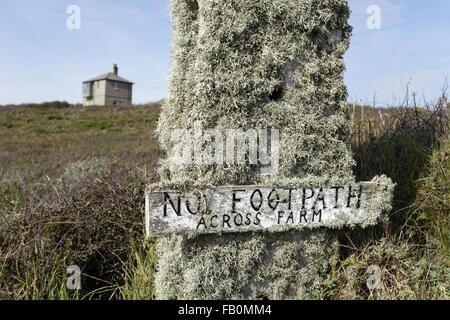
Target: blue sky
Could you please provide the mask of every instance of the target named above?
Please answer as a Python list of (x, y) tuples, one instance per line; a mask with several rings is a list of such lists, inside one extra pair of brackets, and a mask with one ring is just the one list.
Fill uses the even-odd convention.
[[(167, 95), (167, 77), (170, 66), (170, 49), (171, 29), (168, 0), (0, 0), (0, 104), (62, 100), (80, 102), (82, 81), (110, 70), (112, 63), (119, 63), (120, 75), (135, 82), (134, 102), (138, 103), (159, 100)], [(450, 76), (450, 0), (348, 0), (352, 11), (351, 24), (355, 28), (351, 46), (346, 56), (347, 69), (345, 79), (349, 92), (349, 100), (371, 104), (374, 97), (379, 105), (395, 104), (404, 94), (406, 85), (410, 83), (411, 89), (431, 100), (438, 96), (446, 75)], [(65, 26), (69, 15), (66, 11), (71, 4), (81, 8), (81, 30), (70, 30)], [(381, 11), (381, 30), (369, 30), (366, 23), (369, 16), (366, 11), (370, 5), (377, 5)]]

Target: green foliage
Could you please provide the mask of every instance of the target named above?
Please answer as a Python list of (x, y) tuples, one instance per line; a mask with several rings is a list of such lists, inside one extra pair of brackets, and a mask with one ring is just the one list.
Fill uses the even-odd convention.
[(416, 196), (417, 188), (417, 180), (421, 178), (427, 167), (433, 149), (439, 146), (440, 140), (446, 133), (449, 126), (446, 105), (440, 101), (428, 110), (419, 108), (405, 107), (383, 111), (370, 109), (360, 109), (358, 113), (354, 111), (352, 143), (357, 165), (355, 172), (359, 180), (366, 180), (378, 174), (387, 174), (397, 185), (395, 192), (394, 211), (395, 215), (391, 216), (391, 220), (400, 228), (408, 217), (408, 208), (413, 202)]
[(135, 167), (142, 163), (154, 161), (158, 156), (158, 149), (153, 132), (159, 112), (159, 105), (151, 105), (132, 108), (95, 107), (89, 108), (84, 108), (72, 106), (64, 109), (44, 108), (35, 108), (23, 106), (0, 108), (0, 173), (3, 179), (13, 184), (26, 178), (28, 184), (35, 183), (40, 179), (47, 180), (45, 175), (58, 177), (66, 164), (88, 158), (109, 158), (126, 168)]
[(120, 131), (124, 129), (141, 132), (155, 123), (158, 110), (157, 106), (152, 108), (146, 107), (130, 108), (97, 107), (85, 108), (70, 106), (65, 107), (57, 106), (34, 107), (31, 105), (0, 108), (0, 132), (12, 129), (18, 133), (27, 133), (44, 135), (47, 134), (57, 134), (61, 133), (72, 134), (88, 131)]
[[(449, 110), (444, 98), (428, 109), (402, 108), (387, 110), (365, 109), (365, 117), (361, 117), (362, 109), (357, 113), (353, 112), (353, 133), (352, 140), (358, 165), (355, 173), (362, 179), (384, 172), (390, 175), (397, 184), (394, 203), (395, 209), (387, 226), (366, 232), (359, 230), (345, 232), (345, 237), (342, 241), (341, 256), (326, 279), (317, 285), (314, 292), (316, 297), (332, 299), (449, 299), (450, 285), (449, 250), (448, 234), (450, 219), (450, 183), (449, 143), (448, 136), (450, 125)], [(382, 270), (382, 287), (373, 291), (368, 290), (366, 283), (368, 275), (364, 273), (370, 265), (379, 265)]]
[[(320, 299), (365, 299), (390, 300), (441, 299), (445, 300), (450, 299), (450, 269), (447, 264), (448, 256), (431, 244), (421, 246), (404, 240), (400, 241), (388, 238), (384, 238), (378, 241), (372, 242), (360, 248), (353, 254), (339, 264), (333, 272), (329, 273), (328, 277), (314, 288), (313, 297)], [(367, 269), (373, 265), (380, 267), (381, 273), (381, 288), (370, 290), (367, 285), (368, 276)]]
[(426, 174), (419, 182), (417, 198), (415, 204), (415, 214), (417, 218), (414, 227), (420, 232), (422, 237), (425, 241), (435, 239), (440, 247), (446, 252), (450, 262), (450, 138), (446, 138), (442, 143), (440, 149), (434, 151)]
[(125, 269), (125, 284), (120, 287), (120, 298), (127, 300), (151, 300), (155, 298), (154, 281), (154, 277), (157, 257), (156, 255), (154, 241), (149, 241), (135, 248), (129, 260), (124, 267)]

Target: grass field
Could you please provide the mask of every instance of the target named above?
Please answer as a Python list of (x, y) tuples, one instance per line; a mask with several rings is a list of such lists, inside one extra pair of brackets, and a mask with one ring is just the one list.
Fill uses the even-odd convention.
[[(157, 180), (156, 169), (160, 155), (154, 134), (160, 108), (159, 103), (130, 108), (97, 107), (90, 108), (55, 103), (29, 106), (0, 107), (0, 298), (25, 299), (107, 298), (120, 299), (153, 299), (153, 273), (156, 258), (152, 241), (144, 242), (142, 221), (143, 191), (145, 184)], [(359, 179), (367, 180), (378, 174), (387, 174), (396, 182), (395, 207), (389, 223), (367, 230), (343, 230), (341, 256), (327, 278), (315, 290), (314, 297), (324, 299), (448, 299), (450, 284), (449, 253), (450, 178), (448, 105), (440, 101), (428, 110), (408, 107), (385, 109), (349, 106), (353, 132), (350, 140), (357, 162), (355, 173)], [(83, 272), (83, 289), (76, 293), (66, 290), (66, 267), (72, 264), (79, 265)], [(367, 290), (365, 270), (371, 265), (379, 265), (383, 275), (383, 287), (374, 291)]]
[(98, 108), (84, 109), (77, 107), (57, 108), (35, 107), (12, 107), (0, 109), (1, 173), (3, 178), (7, 172), (20, 172), (25, 176), (36, 179), (44, 174), (54, 175), (65, 166), (72, 162), (96, 157), (101, 158), (106, 157), (130, 167), (136, 167), (138, 163), (149, 161), (154, 158), (157, 151), (153, 130), (158, 116), (159, 106), (156, 104), (151, 106), (129, 109)]

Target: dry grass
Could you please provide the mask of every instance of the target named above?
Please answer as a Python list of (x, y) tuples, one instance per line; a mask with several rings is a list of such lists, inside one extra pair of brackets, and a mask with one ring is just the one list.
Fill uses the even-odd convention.
[(54, 174), (66, 164), (72, 161), (76, 161), (91, 157), (110, 157), (116, 159), (123, 164), (132, 167), (143, 161), (147, 161), (157, 150), (154, 140), (153, 131), (158, 114), (158, 106), (134, 109), (101, 108), (91, 109), (81, 109), (76, 107), (62, 108), (28, 107), (13, 107), (0, 109), (0, 138), (1, 148), (0, 159), (2, 176), (11, 170), (36, 179), (43, 174)]
[[(353, 108), (353, 127), (352, 144), (357, 164), (355, 172), (359, 179), (364, 180), (381, 173), (388, 174), (397, 184), (394, 199), (394, 209), (391, 214), (389, 223), (367, 230), (346, 230), (342, 235), (342, 244), (341, 257), (328, 277), (317, 291), (317, 297), (332, 299), (450, 299), (450, 259), (449, 250), (450, 196), (450, 164), (448, 154), (450, 123), (450, 106), (444, 96), (433, 105), (422, 108), (407, 106), (391, 109)], [(366, 283), (369, 276), (366, 272), (370, 265), (380, 266), (382, 284), (379, 289), (369, 290)]]
[[(142, 241), (142, 197), (145, 184), (156, 179), (157, 160), (160, 156), (153, 132), (159, 113), (159, 104), (131, 108), (89, 108), (54, 104), (0, 108), (0, 298), (32, 299), (108, 298), (153, 299), (153, 272), (156, 260), (153, 245)], [(449, 299), (448, 257), (449, 229), (448, 148), (442, 142), (448, 131), (448, 108), (443, 100), (427, 110), (409, 107), (386, 109), (351, 107), (353, 130), (351, 141), (357, 162), (355, 172), (359, 179), (369, 179), (378, 174), (388, 174), (398, 185), (395, 197), (395, 207), (390, 224), (369, 230), (345, 230), (342, 234), (342, 255), (327, 279), (317, 289), (317, 297), (328, 299)], [(83, 290), (76, 294), (65, 289), (66, 266), (78, 264), (83, 272)], [(365, 270), (372, 264), (380, 265), (383, 275), (383, 287), (376, 291), (367, 290)]]
[[(119, 287), (124, 284), (123, 262), (130, 260), (135, 243), (140, 243), (143, 236), (142, 215), (144, 186), (155, 178), (155, 167), (159, 155), (153, 132), (159, 112), (159, 104), (134, 108), (100, 108), (82, 109), (78, 107), (30, 106), (0, 108), (0, 179), (2, 183), (0, 189), (0, 298), (30, 299), (93, 298), (106, 298), (119, 295)], [(66, 268), (72, 264), (79, 265), (83, 272), (83, 290), (75, 296), (65, 288)]]

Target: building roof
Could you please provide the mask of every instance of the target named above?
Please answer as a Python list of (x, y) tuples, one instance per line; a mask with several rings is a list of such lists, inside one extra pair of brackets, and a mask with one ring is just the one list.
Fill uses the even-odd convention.
[(89, 80), (83, 81), (83, 83), (89, 82), (93, 82), (103, 80), (108, 80), (126, 83), (131, 84), (133, 84), (133, 82), (131, 82), (111, 72), (110, 73), (106, 73), (97, 77), (93, 78)]

